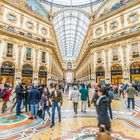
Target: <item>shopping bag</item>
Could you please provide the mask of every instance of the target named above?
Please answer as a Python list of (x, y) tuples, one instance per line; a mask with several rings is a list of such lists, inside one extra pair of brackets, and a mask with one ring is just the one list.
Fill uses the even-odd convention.
[(97, 135), (97, 140), (112, 140), (112, 138), (110, 134), (104, 127), (100, 127), (99, 132)]

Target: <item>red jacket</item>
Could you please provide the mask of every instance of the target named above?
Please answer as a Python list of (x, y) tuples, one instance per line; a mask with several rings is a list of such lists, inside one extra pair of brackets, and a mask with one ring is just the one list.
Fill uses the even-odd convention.
[(11, 94), (10, 90), (6, 90), (6, 97), (2, 98), (3, 101), (8, 101), (9, 99), (10, 94)]

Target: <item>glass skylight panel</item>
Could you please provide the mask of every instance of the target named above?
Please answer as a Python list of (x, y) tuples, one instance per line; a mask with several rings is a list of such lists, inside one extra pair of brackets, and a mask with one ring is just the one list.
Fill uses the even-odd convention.
[(55, 27), (58, 40), (59, 44), (61, 49), (60, 48), (63, 58), (64, 59), (68, 57), (68, 55), (72, 57), (71, 59), (74, 59), (77, 55), (78, 54), (83, 42), (88, 26), (88, 21), (86, 24), (85, 21), (90, 20), (84, 14), (78, 11), (66, 10), (68, 11), (64, 11), (56, 16), (54, 20), (54, 25), (56, 25)]

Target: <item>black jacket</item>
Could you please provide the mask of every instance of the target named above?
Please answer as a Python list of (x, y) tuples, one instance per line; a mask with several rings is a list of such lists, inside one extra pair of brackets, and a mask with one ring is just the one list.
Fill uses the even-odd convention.
[(24, 90), (22, 85), (18, 85), (15, 90), (16, 94), (16, 98), (19, 99), (23, 99), (24, 97)]
[(98, 118), (98, 126), (99, 128), (101, 124), (105, 125), (107, 130), (110, 130), (110, 120), (108, 114), (109, 98), (108, 100), (107, 96), (104, 95), (104, 96), (99, 97), (96, 103), (97, 112)]

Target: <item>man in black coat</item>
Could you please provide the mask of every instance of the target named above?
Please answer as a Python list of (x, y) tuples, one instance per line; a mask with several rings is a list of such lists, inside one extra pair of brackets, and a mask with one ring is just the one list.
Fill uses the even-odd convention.
[(16, 102), (17, 106), (16, 107), (16, 115), (19, 116), (20, 116), (21, 109), (20, 111), (22, 101), (24, 97), (24, 90), (22, 84), (19, 83), (19, 85), (17, 85), (15, 90), (16, 96), (16, 100), (17, 98)]
[(110, 131), (111, 126), (110, 125), (110, 121), (108, 113), (109, 100), (106, 95), (107, 93), (105, 89), (102, 89), (98, 90), (98, 95), (99, 97), (96, 103), (96, 106), (98, 118), (98, 127), (105, 127), (106, 129), (106, 130)]

